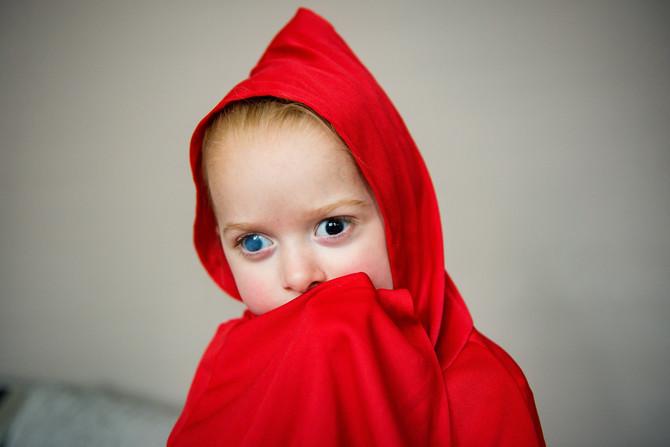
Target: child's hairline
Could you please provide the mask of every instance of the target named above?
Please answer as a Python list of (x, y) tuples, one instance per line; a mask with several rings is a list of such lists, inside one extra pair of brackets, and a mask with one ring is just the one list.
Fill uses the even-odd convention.
[[(256, 105), (270, 104), (279, 105), (300, 112), (300, 117), (310, 118), (312, 122), (317, 123), (334, 134), (342, 145), (353, 158), (354, 156), (347, 144), (330, 122), (307, 105), (298, 101), (289, 100), (282, 98), (270, 96), (257, 96), (243, 99), (231, 102), (211, 117), (204, 131), (201, 146), (201, 162), (212, 137), (211, 132), (219, 130), (215, 128), (225, 117), (235, 113), (239, 109)], [(269, 125), (280, 127), (287, 124), (288, 119), (276, 120), (265, 124), (267, 128), (269, 123)], [(261, 122), (253, 123), (256, 127), (261, 126)], [(239, 129), (233, 129), (231, 132), (239, 131)], [(310, 121), (308, 118), (305, 122)]]

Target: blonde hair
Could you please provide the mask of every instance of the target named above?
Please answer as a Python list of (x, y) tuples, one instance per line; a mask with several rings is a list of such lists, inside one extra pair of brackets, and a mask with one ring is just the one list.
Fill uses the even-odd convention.
[(351, 153), (342, 139), (329, 122), (324, 119), (307, 106), (303, 104), (274, 97), (254, 97), (229, 104), (222, 111), (218, 113), (207, 128), (203, 138), (201, 160), (201, 169), (203, 180), (207, 186), (207, 166), (215, 146), (220, 146), (228, 137), (236, 137), (254, 132), (286, 128), (297, 130), (313, 131), (317, 126), (326, 129), (336, 136), (356, 167), (358, 167)]

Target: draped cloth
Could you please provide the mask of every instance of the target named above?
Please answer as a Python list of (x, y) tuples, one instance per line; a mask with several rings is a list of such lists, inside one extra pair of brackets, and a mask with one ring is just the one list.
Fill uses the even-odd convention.
[(246, 310), (242, 316), (220, 324), (198, 366), (182, 412), (169, 437), (168, 446), (278, 445), (361, 446), (545, 446), (533, 395), (520, 368), (505, 351), (477, 331), (460, 294), (444, 267), (441, 222), (435, 193), (427, 168), (403, 121), (385, 92), (329, 22), (307, 8), (299, 8), (293, 18), (278, 32), (247, 78), (235, 86), (198, 124), (191, 138), (190, 161), (196, 192), (194, 243), (203, 266), (222, 290), (235, 299), (241, 299), (216, 232), (216, 223), (200, 168), (203, 135), (214, 116), (228, 104), (249, 98), (268, 96), (302, 103), (327, 120), (350, 150), (377, 201), (383, 220), (394, 289), (375, 289), (366, 273), (357, 272), (324, 282), (283, 305), (260, 316)]

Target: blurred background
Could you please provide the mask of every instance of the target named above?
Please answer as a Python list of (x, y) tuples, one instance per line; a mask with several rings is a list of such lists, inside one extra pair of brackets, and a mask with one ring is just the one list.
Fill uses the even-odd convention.
[[(297, 6), (307, 6), (330, 21), (376, 77), (401, 113), (425, 158), (435, 184), (442, 212), (447, 268), (464, 297), (478, 328), (505, 348), (522, 367), (533, 390), (549, 446), (670, 445), (670, 373), (670, 26), (670, 4), (662, 1), (477, 1), (393, 2), (349, 1), (41, 2), (4, 0), (0, 5), (0, 93), (2, 99), (0, 173), (0, 376), (7, 382), (42, 386), (43, 404), (65, 394), (71, 412), (91, 414), (93, 403), (75, 404), (80, 389), (104, 391), (105, 406), (122, 400), (125, 415), (152, 423), (153, 433), (123, 445), (163, 444), (184, 400), (199, 359), (219, 323), (242, 313), (242, 305), (220, 292), (200, 265), (191, 242), (195, 197), (188, 164), (188, 141), (198, 120), (249, 72), (275, 33), (294, 15)], [(29, 445), (24, 412), (24, 429), (11, 435)]]

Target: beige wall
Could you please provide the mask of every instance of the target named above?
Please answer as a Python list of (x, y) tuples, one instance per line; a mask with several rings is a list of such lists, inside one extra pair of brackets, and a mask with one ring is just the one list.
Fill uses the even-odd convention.
[[(522, 366), (534, 390), (547, 438), (551, 446), (668, 444), (670, 304), (670, 63), (669, 14), (664, 2), (529, 2), (434, 2), (420, 7), (388, 2), (304, 2), (333, 23), (390, 94), (424, 154), (436, 186), (443, 215), (448, 269), (465, 297), (479, 328), (506, 348)], [(0, 374), (110, 385), (181, 406), (197, 361), (218, 322), (240, 314), (242, 307), (218, 291), (199, 264), (190, 243), (194, 193), (187, 164), (187, 143), (196, 121), (251, 68), (275, 32), (294, 14), (297, 2), (163, 2), (3, 2), (0, 8), (0, 71), (2, 102), (0, 169)]]

